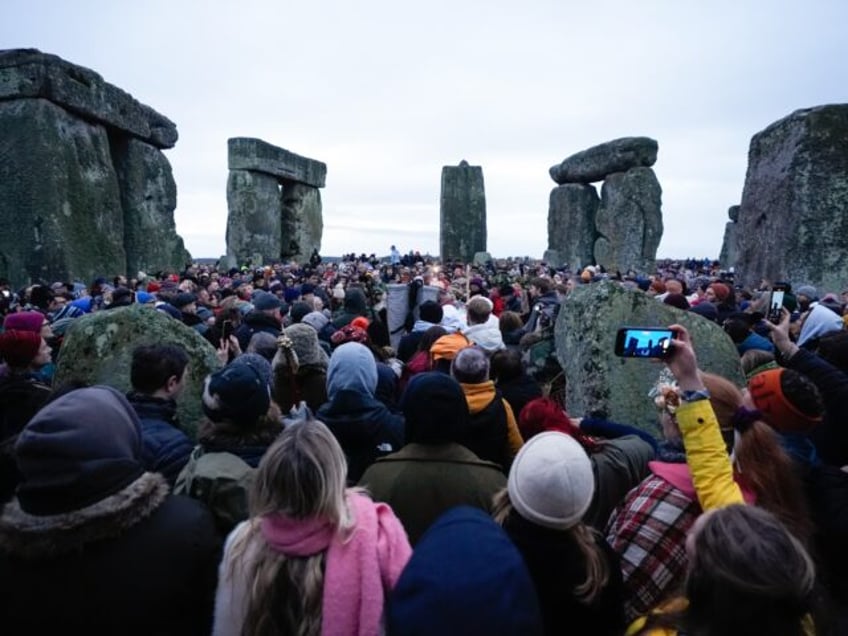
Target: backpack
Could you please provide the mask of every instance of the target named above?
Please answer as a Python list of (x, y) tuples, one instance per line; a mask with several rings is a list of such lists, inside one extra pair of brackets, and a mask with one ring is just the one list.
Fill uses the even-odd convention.
[(213, 514), (217, 526), (220, 532), (227, 534), (240, 522), (248, 518), (247, 495), (255, 477), (256, 470), (235, 454), (227, 452), (216, 452), (206, 453), (199, 444), (191, 454), (189, 460), (177, 478), (173, 494), (189, 496), (203, 503)]

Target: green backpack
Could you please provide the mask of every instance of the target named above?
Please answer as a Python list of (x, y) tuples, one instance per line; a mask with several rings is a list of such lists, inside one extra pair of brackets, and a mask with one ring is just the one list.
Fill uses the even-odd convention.
[(256, 470), (239, 457), (229, 452), (216, 452), (206, 453), (199, 444), (191, 454), (189, 460), (177, 478), (173, 494), (189, 496), (202, 502), (213, 514), (219, 531), (227, 534), (240, 522), (248, 518), (248, 493), (255, 477)]

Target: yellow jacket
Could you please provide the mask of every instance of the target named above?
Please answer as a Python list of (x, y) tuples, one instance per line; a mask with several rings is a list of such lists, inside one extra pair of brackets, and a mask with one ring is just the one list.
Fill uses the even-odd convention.
[(709, 400), (699, 400), (694, 402), (682, 403), (675, 414), (682, 436), (688, 464), (701, 508), (705, 511), (734, 504), (745, 503), (740, 489), (733, 479), (733, 468), (724, 443), (716, 417)]

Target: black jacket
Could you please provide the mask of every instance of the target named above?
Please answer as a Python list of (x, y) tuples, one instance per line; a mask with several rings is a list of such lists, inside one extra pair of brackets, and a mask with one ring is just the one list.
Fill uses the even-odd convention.
[(246, 351), (251, 338), (256, 332), (264, 332), (275, 336), (279, 336), (281, 332), (281, 324), (275, 317), (255, 310), (246, 314), (243, 320), (234, 333), (238, 341), (242, 351)]
[(180, 472), (187, 462), (195, 444), (188, 437), (179, 427), (176, 411), (176, 403), (172, 400), (165, 400), (131, 392), (126, 396), (140, 419), (143, 445), (141, 458), (146, 470), (162, 474), (172, 486)]

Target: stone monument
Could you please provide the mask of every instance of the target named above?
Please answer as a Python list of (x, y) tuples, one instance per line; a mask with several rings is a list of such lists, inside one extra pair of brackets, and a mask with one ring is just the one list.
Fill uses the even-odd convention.
[[(548, 220), (548, 249), (557, 251), (563, 264), (575, 271), (587, 265), (596, 263), (611, 271), (632, 269), (641, 272), (652, 271), (663, 229), (661, 207), (661, 187), (651, 167), (657, 159), (658, 143), (648, 137), (629, 137), (614, 140), (574, 154), (548, 170), (552, 178), (559, 186), (551, 191)], [(600, 197), (592, 183), (604, 180)]]
[(174, 147), (178, 137), (175, 123), (103, 79), (98, 73), (34, 49), (0, 50), (0, 218), (4, 229), (0, 236), (0, 275), (19, 286), (36, 280), (49, 281), (80, 279), (87, 283), (96, 276), (182, 269), (190, 258), (175, 228), (176, 186), (168, 160), (160, 150)]
[(252, 259), (254, 254), (260, 254), (263, 262), (293, 259), (299, 261), (307, 261), (314, 249), (320, 250), (323, 227), (320, 188), (325, 187), (326, 165), (255, 138), (230, 138), (228, 142), (228, 159), (229, 175), (227, 188), (228, 216), (226, 239), (228, 255), (235, 257), (240, 264)]
[(799, 110), (772, 124), (752, 138), (749, 150), (747, 172), (738, 219), (738, 256), (735, 262), (737, 280), (746, 285), (754, 285), (762, 278), (788, 281), (794, 284), (810, 284), (822, 291), (841, 291), (848, 280), (848, 104), (836, 104)]
[(440, 212), (440, 256), (442, 260), (459, 260), (467, 263), (472, 261), (476, 253), (486, 251), (487, 235), (485, 190), (481, 166), (471, 166), (464, 160), (457, 166), (444, 166), (442, 170)]

